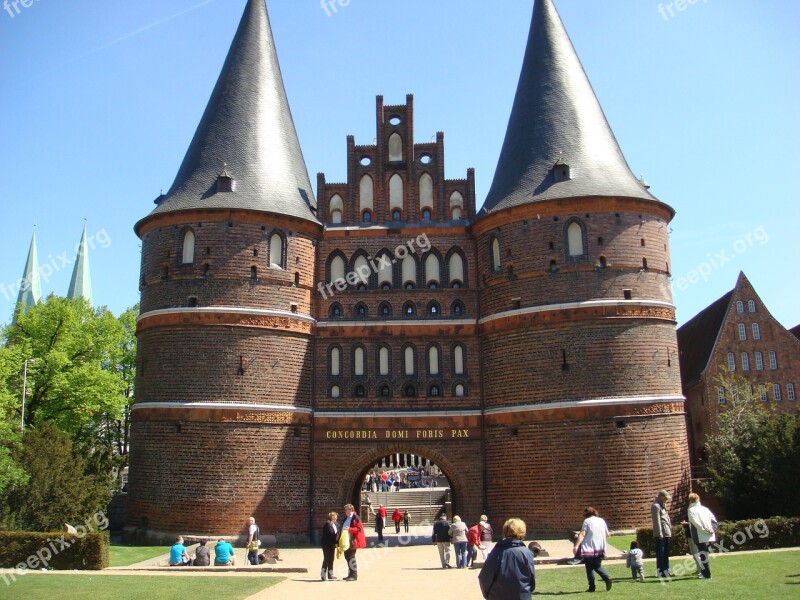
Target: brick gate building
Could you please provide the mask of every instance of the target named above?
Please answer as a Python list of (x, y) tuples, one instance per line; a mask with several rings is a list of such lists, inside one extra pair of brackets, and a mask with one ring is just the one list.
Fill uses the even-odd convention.
[(217, 84), (173, 186), (135, 228), (142, 241), (137, 398), (132, 425), (128, 525), (153, 538), (172, 532), (239, 535), (246, 517), (253, 513), (264, 531), (299, 540), (320, 527), (328, 511), (358, 500), (363, 475), (382, 457), (397, 453), (426, 457), (441, 468), (451, 485), (454, 510), (471, 523), (486, 511), (498, 527), (507, 516), (522, 516), (533, 533), (561, 533), (576, 528), (586, 503), (598, 506), (614, 528), (644, 523), (654, 491), (666, 487), (679, 497), (688, 490), (689, 468), (673, 308), (670, 295), (667, 225), (675, 213), (634, 177), (622, 155), (551, 0), (537, 1), (516, 99), (491, 191), (478, 212), (472, 169), (460, 180), (445, 177), (443, 133), (432, 143), (414, 144), (414, 98), (392, 107), (377, 98), (375, 145), (362, 146), (347, 138), (347, 181), (335, 184), (319, 174), (315, 200), (292, 120), (263, 0), (250, 0)]

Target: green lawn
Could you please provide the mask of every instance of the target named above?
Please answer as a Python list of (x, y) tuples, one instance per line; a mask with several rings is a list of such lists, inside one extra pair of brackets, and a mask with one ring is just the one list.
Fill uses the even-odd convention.
[[(633, 583), (630, 577), (630, 571), (622, 565), (609, 565), (607, 569), (614, 582), (611, 593), (615, 599), (652, 598), (672, 600), (698, 599), (709, 600), (756, 600), (800, 598), (800, 551), (783, 552), (720, 557), (711, 560), (712, 580), (698, 580), (692, 565), (690, 574), (675, 578), (669, 583), (663, 585), (653, 576), (655, 567), (652, 561), (645, 561), (645, 573), (647, 577), (644, 583)], [(537, 569), (537, 584), (535, 596), (557, 596), (582, 592), (588, 588), (584, 567), (580, 565), (575, 567), (549, 570)], [(672, 557), (669, 563), (674, 572), (686, 558), (693, 562), (690, 557)], [(605, 593), (604, 583), (598, 580), (598, 593)]]
[(281, 577), (179, 577), (134, 575), (124, 576), (76, 575), (44, 575), (32, 573), (18, 578), (7, 587), (1, 581), (2, 590), (0, 596), (5, 599), (48, 600), (55, 598), (69, 598), (73, 600), (96, 600), (100, 599), (129, 600), (173, 600), (180, 598), (214, 597), (229, 600), (240, 600), (248, 597), (283, 580)]
[(164, 546), (134, 546), (112, 545), (110, 548), (110, 567), (120, 567), (133, 565), (162, 555), (166, 558), (169, 553), (169, 548)]
[(616, 535), (608, 537), (608, 542), (615, 548), (623, 552), (627, 552), (630, 548), (630, 542), (636, 540), (636, 535)]

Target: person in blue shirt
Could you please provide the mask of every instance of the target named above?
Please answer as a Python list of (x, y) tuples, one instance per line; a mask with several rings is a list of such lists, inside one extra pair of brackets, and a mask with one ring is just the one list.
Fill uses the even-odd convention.
[(214, 566), (235, 566), (235, 555), (233, 546), (228, 542), (221, 538), (220, 538), (214, 548), (215, 557), (214, 562)]
[(189, 566), (191, 563), (186, 548), (183, 544), (184, 541), (182, 536), (178, 536), (170, 550), (169, 566)]

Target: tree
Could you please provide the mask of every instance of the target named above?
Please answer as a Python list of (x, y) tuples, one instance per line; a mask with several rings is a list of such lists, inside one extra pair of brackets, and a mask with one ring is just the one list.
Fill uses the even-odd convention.
[(19, 391), (21, 383), (15, 373), (22, 373), (24, 360), (28, 358), (28, 396), (26, 400), (25, 425), (29, 427), (48, 420), (78, 440), (95, 436), (105, 414), (116, 418), (128, 401), (124, 394), (127, 384), (119, 369), (120, 361), (128, 355), (125, 325), (105, 308), (94, 310), (84, 299), (72, 300), (50, 296), (47, 301), (30, 308), (27, 313), (19, 313), (16, 321), (4, 331), (5, 343), (3, 350), (11, 367), (9, 376), (3, 381), (7, 390)]
[(74, 445), (69, 435), (49, 423), (44, 423), (25, 431), (22, 445), (15, 450), (15, 459), (30, 477), (25, 484), (16, 486), (7, 492), (0, 507), (0, 528), (31, 531), (53, 531), (62, 529), (65, 523), (82, 523), (107, 507), (111, 497), (112, 487), (112, 457), (109, 449)]
[(723, 372), (718, 378), (718, 384), (726, 390), (726, 410), (721, 411), (717, 419), (717, 432), (706, 441), (707, 467), (709, 478), (703, 485), (723, 502), (727, 518), (734, 519), (800, 515), (800, 509), (793, 486), (800, 476), (800, 413), (777, 415), (760, 401), (760, 396), (746, 379), (729, 372)]
[[(19, 449), (21, 437), (19, 421), (14, 418), (15, 414), (14, 409), (20, 402), (6, 386), (0, 385), (0, 499), (4, 496), (5, 492), (12, 487), (26, 483), (28, 478), (22, 467), (15, 460), (13, 455), (14, 451)], [(0, 352), (0, 381), (10, 380), (19, 361), (13, 352)]]

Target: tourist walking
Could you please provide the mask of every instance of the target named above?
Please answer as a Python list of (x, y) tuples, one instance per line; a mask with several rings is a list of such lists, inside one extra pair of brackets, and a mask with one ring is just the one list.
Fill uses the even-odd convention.
[(479, 547), (481, 549), (483, 561), (485, 561), (490, 550), (493, 536), (492, 528), (488, 521), (488, 517), (485, 515), (481, 515), (479, 524), (480, 534), (480, 539), (481, 543)]
[(403, 513), (403, 521), (405, 533), (409, 533), (409, 527), (411, 516), (408, 510), (406, 509)]
[(589, 587), (587, 592), (595, 592), (595, 572), (605, 582), (606, 590), (610, 590), (612, 586), (612, 580), (602, 567), (602, 561), (605, 555), (606, 542), (608, 535), (608, 528), (605, 520), (599, 517), (596, 509), (588, 506), (584, 511), (584, 520), (573, 549), (573, 554), (577, 555), (580, 550), (585, 566)]
[(397, 534), (401, 533), (400, 532), (400, 525), (403, 518), (403, 513), (397, 507), (392, 514), (392, 519), (395, 525), (395, 529)]
[(260, 532), (259, 528), (256, 524), (254, 517), (251, 516), (248, 520), (247, 556), (248, 564), (257, 566), (259, 564), (258, 557), (258, 552), (260, 545)]
[(626, 566), (631, 569), (631, 573), (633, 581), (644, 581), (643, 554), (642, 550), (640, 549), (637, 541), (631, 541), (629, 550), (626, 554)]
[(321, 543), (323, 554), (323, 561), (320, 575), (322, 581), (329, 580), (336, 580), (333, 570), (334, 567), (335, 553), (339, 536), (339, 529), (337, 524), (338, 514), (335, 512), (329, 512), (327, 520), (322, 529), (321, 539)]
[(466, 568), (467, 564), (467, 526), (457, 514), (453, 519), (453, 523), (450, 525), (449, 534), (451, 540), (455, 548), (456, 558), (456, 567), (459, 569)]
[(384, 542), (383, 532), (385, 527), (387, 514), (386, 508), (380, 503), (377, 511), (370, 506), (370, 510), (375, 516), (375, 530), (377, 534), (379, 544)]
[(530, 600), (535, 587), (534, 555), (525, 545), (526, 525), (521, 519), (511, 518), (503, 525), (503, 538), (489, 555), (479, 574), (479, 584), (484, 599), (491, 600)]
[(342, 532), (347, 530), (349, 539), (349, 545), (347, 550), (345, 550), (344, 555), (348, 565), (348, 575), (344, 581), (356, 581), (358, 577), (358, 573), (356, 557), (357, 549), (366, 547), (366, 540), (362, 522), (356, 513), (352, 504), (348, 504), (344, 506), (345, 518), (342, 524)]
[(716, 541), (716, 536), (717, 522), (715, 517), (709, 509), (701, 504), (699, 495), (692, 492), (689, 496), (688, 518), (692, 540), (694, 541), (698, 551), (697, 562), (700, 567), (700, 571), (698, 577), (702, 579), (711, 579), (711, 573), (709, 559), (709, 544)]
[(433, 531), (432, 538), (433, 544), (437, 546), (438, 551), (442, 568), (453, 568), (450, 564), (450, 526), (446, 514), (442, 514), (433, 526)]
[(665, 490), (658, 491), (658, 493), (651, 507), (651, 516), (656, 555), (656, 577), (669, 577), (669, 546), (672, 535), (672, 530), (670, 516), (666, 507), (666, 503), (671, 499), (671, 495)]
[(477, 557), (477, 550), (480, 545), (480, 526), (477, 524), (468, 529), (467, 536), (467, 566), (473, 565)]

